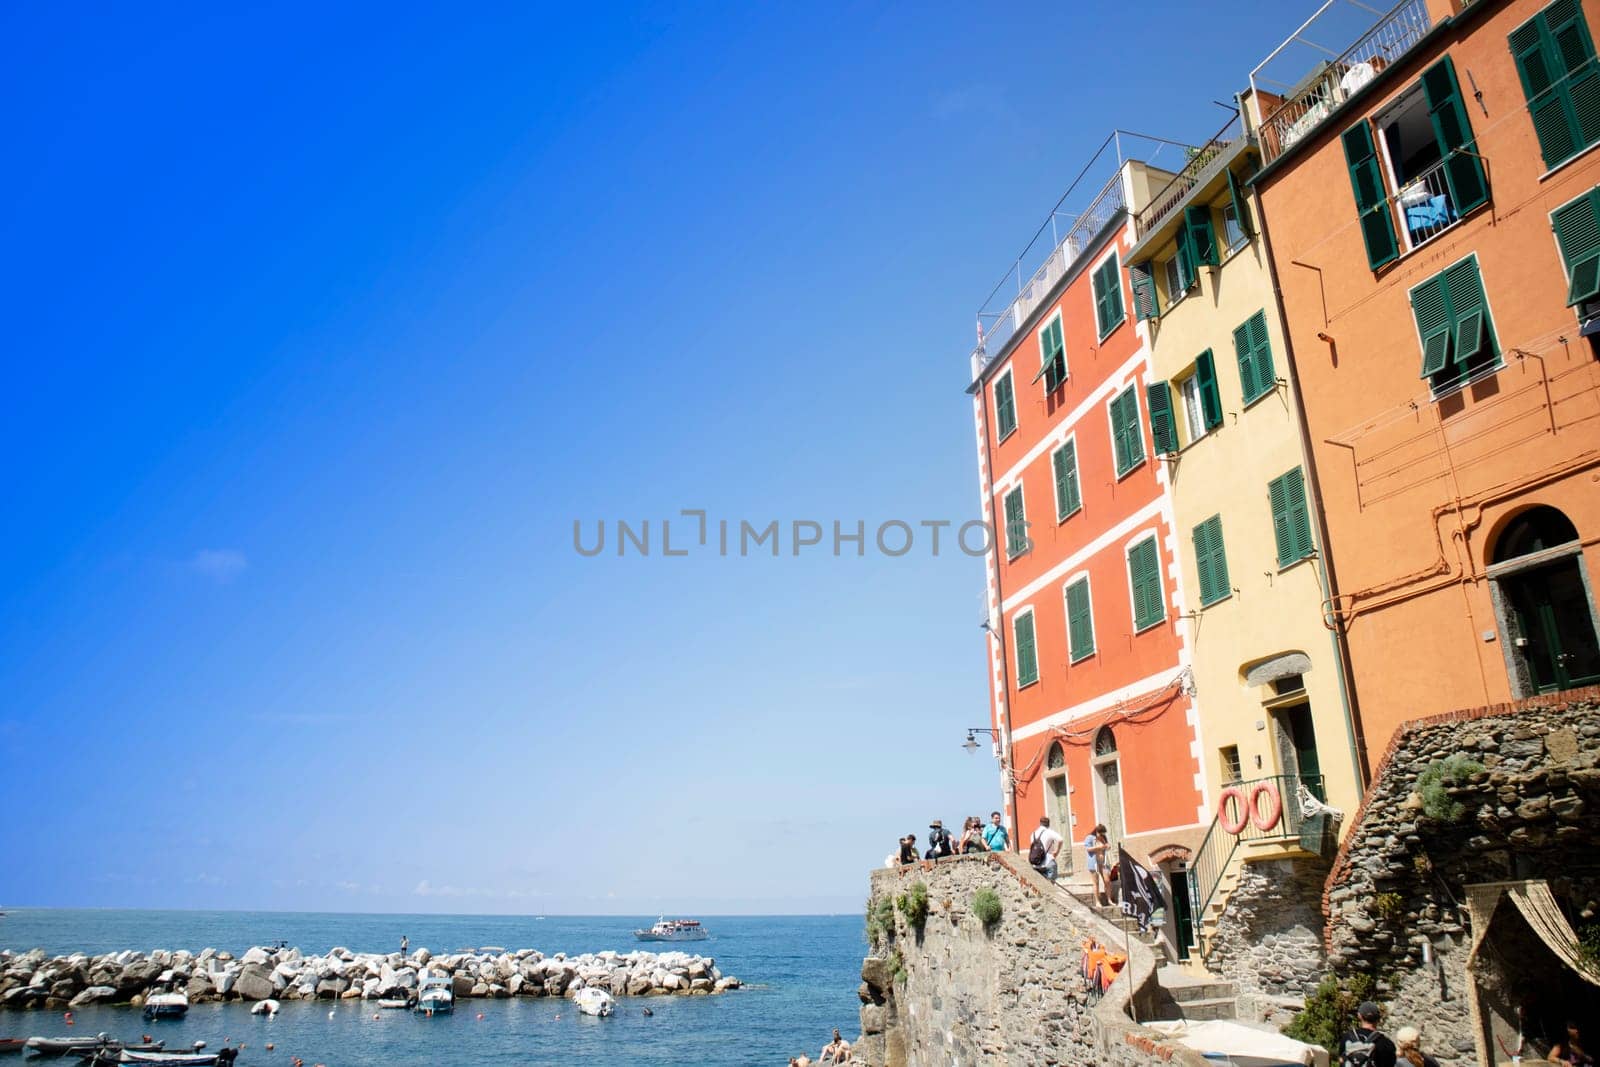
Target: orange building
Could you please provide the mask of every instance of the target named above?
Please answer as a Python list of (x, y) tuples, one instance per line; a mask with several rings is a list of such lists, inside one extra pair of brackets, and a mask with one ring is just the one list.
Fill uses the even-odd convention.
[(1593, 337), (1600, 327), (1600, 83), (1594, 11), (1573, 0), (1406, 0), (1363, 31), (1337, 60), (1324, 58), (1272, 84), (1258, 67), (1249, 98), (1265, 164), (1252, 180), (1265, 218), (1325, 528), (1319, 535), (1336, 591), (1328, 613), (1348, 644), (1356, 709), (1366, 752), (1375, 763), (1399, 723), (1418, 716), (1600, 681), (1595, 584), (1600, 568), (1600, 373)]
[(972, 383), (984, 513), (997, 532), (986, 570), (992, 710), (1008, 820), (1022, 848), (1043, 813), (1078, 852), (1062, 859), (1063, 875), (1083, 864), (1081, 842), (1097, 822), (1108, 825), (1113, 843), (1126, 840), (1141, 857), (1174, 843), (1192, 847), (1210, 819), (1201, 780), (1177, 567), (1166, 472), (1152, 450), (1145, 408), (1148, 360), (1145, 327), (1133, 317), (1122, 260), (1134, 237), (1126, 205), (1141, 202), (1173, 176), (1133, 161), (1118, 167), (1058, 242), (1051, 233), (1040, 268), (1014, 298), (1008, 293), (979, 322), (986, 336), (974, 354)]

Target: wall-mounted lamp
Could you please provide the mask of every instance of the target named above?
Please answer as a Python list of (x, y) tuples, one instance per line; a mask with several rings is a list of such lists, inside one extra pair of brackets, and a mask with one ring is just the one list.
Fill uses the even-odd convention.
[(980, 745), (976, 738), (976, 734), (981, 733), (987, 734), (994, 738), (998, 737), (997, 731), (989, 728), (969, 728), (966, 733), (966, 739), (961, 747), (970, 753), (974, 753), (979, 749)]

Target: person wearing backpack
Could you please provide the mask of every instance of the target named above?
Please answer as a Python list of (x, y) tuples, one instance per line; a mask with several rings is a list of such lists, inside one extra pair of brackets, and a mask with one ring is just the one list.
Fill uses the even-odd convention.
[(929, 846), (924, 858), (928, 860), (934, 860), (952, 855), (954, 851), (951, 834), (942, 825), (942, 820), (935, 820), (930, 823)]
[(1052, 882), (1056, 881), (1058, 870), (1058, 855), (1064, 840), (1060, 834), (1051, 828), (1048, 816), (1041, 816), (1038, 827), (1031, 837), (1028, 858), (1030, 864), (1045, 877)]
[(1392, 1040), (1378, 1030), (1378, 1023), (1381, 1018), (1381, 1010), (1378, 1005), (1370, 1001), (1364, 1001), (1357, 1008), (1357, 1025), (1343, 1036), (1340, 1043), (1340, 1067), (1397, 1067), (1397, 1048)]

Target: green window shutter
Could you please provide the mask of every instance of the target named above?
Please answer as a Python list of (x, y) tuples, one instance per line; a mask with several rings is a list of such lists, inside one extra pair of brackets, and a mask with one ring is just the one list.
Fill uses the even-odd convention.
[(1234, 342), (1239, 368), (1242, 394), (1245, 403), (1249, 404), (1271, 390), (1277, 384), (1264, 311), (1259, 311), (1234, 331)]
[(1363, 119), (1347, 130), (1341, 137), (1349, 170), (1362, 232), (1371, 268), (1375, 270), (1399, 257), (1399, 251), (1391, 213), (1369, 124)]
[(1284, 567), (1310, 554), (1313, 548), (1303, 473), (1299, 467), (1269, 482), (1269, 501), (1271, 506), (1278, 565)]
[(1552, 223), (1569, 278), (1568, 307), (1600, 296), (1600, 187), (1576, 200), (1558, 209), (1552, 216)]
[(1041, 355), (1041, 373), (1045, 379), (1047, 391), (1053, 391), (1065, 382), (1067, 370), (1061, 318), (1055, 318), (1039, 333), (1039, 343)]
[(1189, 235), (1189, 244), (1195, 265), (1205, 265), (1216, 266), (1219, 261), (1211, 210), (1209, 206), (1200, 205), (1187, 208), (1185, 212), (1185, 228)]
[(1067, 517), (1081, 508), (1081, 498), (1074, 442), (1069, 442), (1053, 454), (1052, 460), (1058, 521)]
[(1033, 612), (1014, 617), (1013, 626), (1018, 688), (1037, 682), (1039, 675)]
[[(1178, 266), (1179, 282), (1185, 294), (1196, 284), (1197, 274), (1192, 251), (1189, 246), (1187, 226), (1180, 229), (1176, 258)], [(1177, 294), (1172, 298), (1177, 300)]]
[(1193, 528), (1192, 536), (1196, 557), (1202, 606), (1208, 606), (1228, 597), (1232, 590), (1227, 568), (1220, 516), (1214, 516)]
[(1031, 548), (1028, 542), (1027, 525), (1022, 491), (1019, 487), (1006, 494), (1004, 501), (1006, 523), (1006, 541), (1008, 558), (1015, 558)]
[(1128, 265), (1131, 285), (1133, 305), (1136, 319), (1140, 321), (1149, 321), (1159, 318), (1159, 306), (1151, 262)]
[(1197, 358), (1195, 374), (1200, 394), (1204, 426), (1208, 431), (1221, 424), (1223, 417), (1212, 352), (1209, 348)]
[(1488, 201), (1489, 192), (1482, 162), (1475, 154), (1477, 149), (1450, 56), (1446, 56), (1423, 73), (1421, 79), (1436, 140), (1444, 159), (1443, 167), (1452, 205), (1458, 214), (1463, 215)]
[(1017, 429), (1017, 416), (1012, 376), (1008, 373), (998, 379), (994, 387), (994, 399), (996, 412), (997, 440), (1003, 440)]
[(1426, 379), (1439, 372), (1450, 362), (1449, 355), (1454, 320), (1448, 304), (1443, 276), (1428, 280), (1411, 292), (1412, 310), (1424, 352), (1420, 377)]
[(1118, 255), (1114, 254), (1093, 273), (1093, 281), (1099, 337), (1103, 338), (1125, 319), (1122, 299)]
[(1454, 361), (1462, 365), (1477, 356), (1487, 347), (1496, 350), (1483, 284), (1476, 259), (1468, 258), (1446, 269), (1442, 275), (1450, 310), (1454, 320)]
[(1552, 168), (1600, 139), (1600, 67), (1596, 64), (1594, 47), (1581, 6), (1576, 0), (1557, 0), (1510, 34), (1509, 41), (1546, 168)]
[(1093, 654), (1095, 650), (1092, 616), (1092, 606), (1088, 579), (1081, 579), (1067, 587), (1066, 596), (1070, 661), (1076, 663)]
[(1168, 455), (1178, 452), (1178, 441), (1169, 385), (1164, 380), (1147, 384), (1147, 411), (1150, 424), (1154, 452), (1158, 455)]
[(1151, 538), (1142, 542), (1130, 550), (1128, 558), (1130, 568), (1135, 630), (1142, 630), (1161, 621), (1165, 616), (1165, 607), (1161, 587), (1158, 556), (1155, 539)]
[(1236, 218), (1243, 233), (1248, 237), (1256, 236), (1247, 199), (1243, 194), (1234, 174), (1230, 168), (1227, 174), (1227, 181), (1231, 200)]
[(1120, 477), (1138, 466), (1144, 460), (1143, 439), (1138, 417), (1137, 386), (1131, 386), (1120, 395), (1113, 399), (1110, 406), (1111, 432), (1116, 462), (1116, 473)]

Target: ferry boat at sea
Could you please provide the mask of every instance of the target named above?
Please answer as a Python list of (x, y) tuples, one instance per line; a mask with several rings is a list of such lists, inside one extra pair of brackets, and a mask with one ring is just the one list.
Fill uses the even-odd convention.
[(662, 917), (648, 930), (640, 929), (634, 931), (635, 937), (643, 941), (694, 941), (707, 939), (708, 935), (705, 929), (699, 921), (690, 919), (678, 919), (668, 920)]

